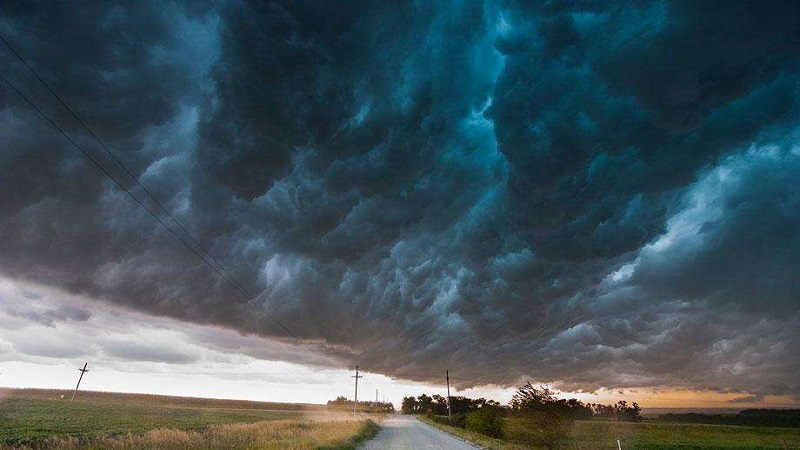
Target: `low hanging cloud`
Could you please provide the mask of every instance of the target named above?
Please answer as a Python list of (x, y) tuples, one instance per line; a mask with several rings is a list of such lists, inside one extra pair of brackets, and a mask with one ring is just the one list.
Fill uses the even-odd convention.
[[(293, 342), (265, 342), (262, 337), (220, 327), (200, 326), (166, 317), (157, 317), (76, 296), (57, 289), (0, 277), (0, 351), (0, 362), (49, 363), (62, 363), (66, 359), (89, 359), (107, 370), (164, 370), (160, 363), (178, 367), (200, 368), (212, 373), (215, 365), (232, 366), (246, 372), (252, 368), (247, 366), (261, 360), (274, 361), (291, 361), (309, 366), (309, 370), (341, 366), (343, 362), (316, 349)], [(220, 375), (236, 376), (236, 371)], [(69, 315), (59, 313), (70, 310)], [(46, 321), (36, 319), (45, 316)]]
[[(366, 2), (362, 4), (264, 3), (146, 3), (135, 7), (101, 1), (89, 9), (24, 2), (1, 6), (0, 31), (80, 114), (139, 179), (263, 305), (305, 341), (324, 345), (332, 355), (388, 375), (426, 382), (444, 366), (458, 372), (461, 386), (510, 385), (528, 377), (569, 389), (663, 386), (742, 392), (747, 395), (798, 395), (800, 369), (791, 354), (798, 343), (800, 224), (798, 121), (800, 27), (797, 2), (674, 2), (585, 4), (502, 2)], [(0, 91), (0, 269), (5, 276), (30, 280), (147, 313), (286, 340), (286, 336), (109, 182), (7, 89)], [(114, 164), (6, 51), (3, 73), (111, 168)], [(90, 319), (67, 310), (29, 313), (32, 322)], [(116, 167), (113, 172), (142, 199), (143, 192)]]

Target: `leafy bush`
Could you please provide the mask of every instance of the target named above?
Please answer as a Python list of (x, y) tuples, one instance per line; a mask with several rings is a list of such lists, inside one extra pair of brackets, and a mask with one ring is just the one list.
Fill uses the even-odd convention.
[(453, 414), (448, 423), (453, 426), (462, 428), (466, 428), (466, 422), (468, 414), (469, 413), (463, 412)]
[(462, 428), (466, 428), (466, 423), (467, 413), (456, 413), (450, 417), (442, 415), (427, 415), (427, 417), (437, 423), (444, 425), (452, 426)]
[(503, 424), (502, 417), (497, 408), (491, 407), (483, 407), (467, 414), (465, 422), (466, 428), (472, 431), (494, 438), (501, 438), (503, 435)]

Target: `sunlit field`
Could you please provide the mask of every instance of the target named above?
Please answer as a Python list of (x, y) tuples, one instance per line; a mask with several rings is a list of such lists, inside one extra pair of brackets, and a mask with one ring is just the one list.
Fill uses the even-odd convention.
[(123, 394), (82, 392), (74, 401), (70, 401), (71, 392), (52, 390), (5, 390), (0, 395), (0, 448), (24, 447), (61, 449), (66, 448), (147, 448), (176, 449), (203, 448), (283, 448), (287, 449), (350, 448), (357, 438), (370, 435), (376, 426), (365, 420), (353, 420), (352, 415), (340, 412), (330, 412), (323, 406)]

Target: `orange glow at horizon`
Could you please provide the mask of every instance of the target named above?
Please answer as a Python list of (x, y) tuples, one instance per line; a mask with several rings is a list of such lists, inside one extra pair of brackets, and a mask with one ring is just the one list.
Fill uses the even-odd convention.
[(567, 398), (574, 397), (584, 402), (610, 404), (623, 399), (629, 403), (636, 402), (644, 408), (729, 408), (734, 409), (757, 408), (795, 408), (800, 407), (800, 403), (790, 396), (766, 396), (760, 401), (734, 401), (738, 399), (744, 399), (751, 396), (746, 393), (722, 393), (708, 390), (636, 388), (632, 389), (610, 390), (603, 389), (594, 393), (570, 392), (559, 393), (558, 398)]

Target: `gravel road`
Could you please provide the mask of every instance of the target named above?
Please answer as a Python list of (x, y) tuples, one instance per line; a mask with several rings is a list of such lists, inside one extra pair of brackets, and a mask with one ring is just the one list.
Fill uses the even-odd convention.
[(359, 449), (364, 450), (424, 450), (433, 449), (456, 450), (474, 450), (478, 448), (469, 444), (433, 427), (418, 421), (415, 417), (407, 415), (394, 415), (384, 421), (382, 429), (375, 438), (369, 441)]

